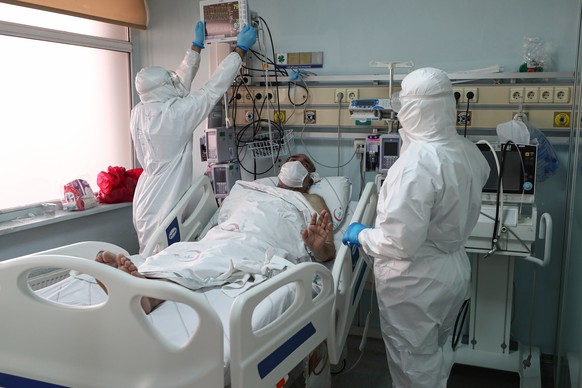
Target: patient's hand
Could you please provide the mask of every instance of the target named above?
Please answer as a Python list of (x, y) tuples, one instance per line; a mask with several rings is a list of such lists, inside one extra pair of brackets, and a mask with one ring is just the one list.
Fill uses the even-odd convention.
[(320, 261), (327, 261), (333, 259), (335, 255), (335, 248), (333, 240), (333, 226), (329, 212), (323, 209), (318, 219), (317, 213), (313, 213), (308, 227), (301, 232), (302, 238), (305, 244), (311, 251), (316, 259)]

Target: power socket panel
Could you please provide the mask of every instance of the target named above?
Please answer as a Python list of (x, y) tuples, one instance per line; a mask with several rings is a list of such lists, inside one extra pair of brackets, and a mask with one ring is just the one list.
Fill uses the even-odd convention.
[(363, 154), (365, 153), (366, 141), (365, 139), (354, 139), (354, 152), (358, 154)]

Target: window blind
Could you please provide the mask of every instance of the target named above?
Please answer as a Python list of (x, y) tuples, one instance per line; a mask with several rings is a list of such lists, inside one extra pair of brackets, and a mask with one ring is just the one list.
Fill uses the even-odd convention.
[(16, 0), (0, 0), (1, 2), (59, 13), (122, 25), (135, 28), (146, 29), (147, 25), (147, 8), (144, 0), (24, 0), (20, 1)]

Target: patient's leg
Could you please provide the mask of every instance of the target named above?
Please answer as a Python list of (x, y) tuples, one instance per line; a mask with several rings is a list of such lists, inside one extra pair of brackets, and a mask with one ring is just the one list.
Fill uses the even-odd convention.
[[(122, 254), (117, 254), (107, 251), (102, 251), (97, 254), (95, 261), (111, 266), (138, 278), (147, 278), (140, 273), (139, 273), (137, 268), (133, 262)], [(148, 314), (164, 301), (162, 300), (149, 297), (142, 297), (141, 301), (141, 305), (145, 313)], [(103, 283), (96, 279), (97, 282), (103, 290), (107, 293), (107, 289)]]

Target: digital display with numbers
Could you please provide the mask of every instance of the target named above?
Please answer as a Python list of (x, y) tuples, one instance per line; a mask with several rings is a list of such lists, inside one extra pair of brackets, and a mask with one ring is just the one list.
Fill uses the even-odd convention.
[(241, 28), (246, 22), (246, 5), (240, 1), (200, 1), (202, 19), (204, 20), (206, 29), (206, 41), (210, 42), (231, 41), (235, 41)]

